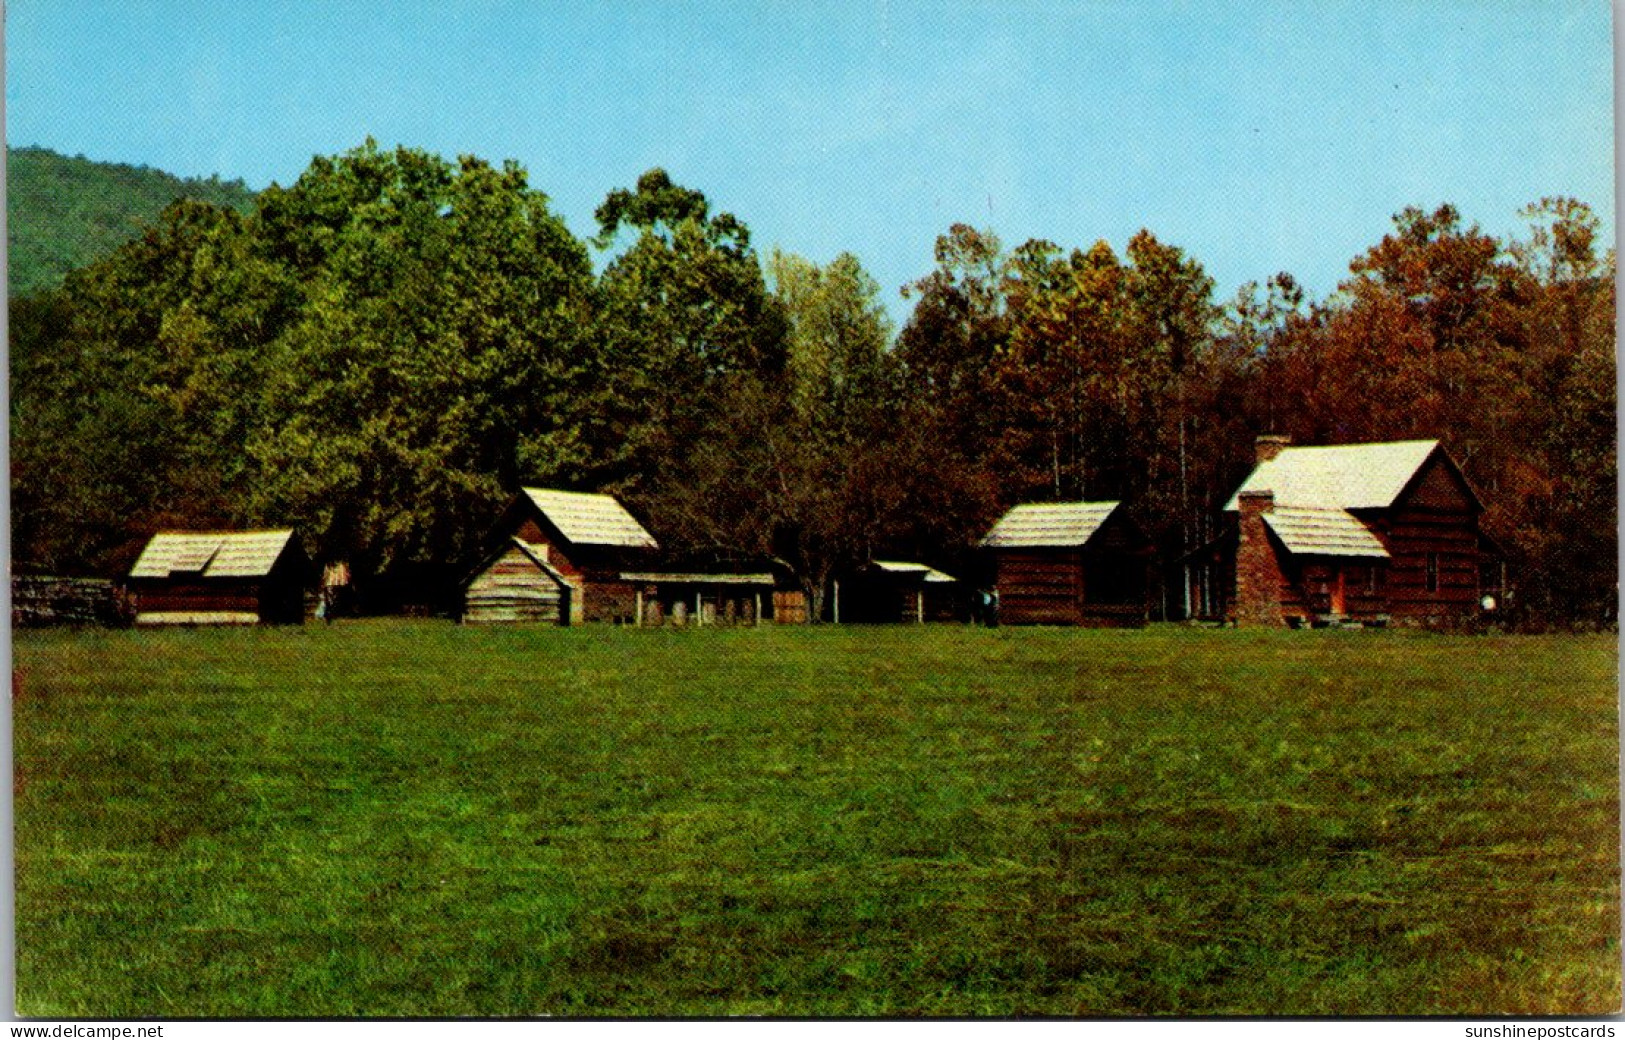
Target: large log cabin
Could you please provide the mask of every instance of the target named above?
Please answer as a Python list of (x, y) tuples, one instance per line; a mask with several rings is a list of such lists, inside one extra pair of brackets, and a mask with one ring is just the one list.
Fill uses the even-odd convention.
[(656, 541), (622, 505), (610, 495), (527, 488), (518, 493), (497, 524), (491, 548), (465, 583), (462, 617), (465, 622), (525, 621), (575, 625), (585, 621), (634, 622), (639, 618), (639, 582), (626, 580), (623, 572), (644, 567), (658, 548)]
[(1147, 619), (1147, 565), (1153, 550), (1148, 539), (1126, 516), (1117, 501), (1026, 504), (1013, 507), (986, 535), (981, 544), (992, 554), (998, 623), (1126, 627), (1143, 626)]
[(1255, 467), (1224, 506), (1234, 525), (1222, 540), (1193, 556), (1191, 598), (1196, 614), (1206, 613), (1243, 626), (1288, 626), (1354, 624), (1446, 625), (1471, 620), (1493, 604), (1501, 591), (1492, 566), (1497, 553), (1478, 527), (1483, 505), (1457, 465), (1436, 439), (1295, 448), (1281, 435), (1259, 437)]
[(151, 537), (127, 578), (137, 625), (299, 623), (304, 619), (304, 590), (312, 575), (309, 560), (291, 530), (227, 532), (160, 532)]

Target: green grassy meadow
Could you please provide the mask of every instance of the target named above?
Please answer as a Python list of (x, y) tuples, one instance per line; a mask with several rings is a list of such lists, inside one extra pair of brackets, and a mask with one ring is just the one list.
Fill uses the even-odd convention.
[(1084, 631), (928, 627), (725, 630), (471, 629), (440, 622), (371, 621), (301, 629), (14, 632), (17, 1011), (32, 1017), (690, 1015), (1369, 1015), (1608, 1013), (1621, 1007), (1615, 636), (1475, 637), (1392, 632)]

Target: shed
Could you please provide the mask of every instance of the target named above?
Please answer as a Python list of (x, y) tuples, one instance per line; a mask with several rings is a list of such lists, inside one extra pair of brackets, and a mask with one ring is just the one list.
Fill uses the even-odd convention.
[(951, 575), (923, 563), (891, 560), (873, 560), (849, 574), (839, 586), (841, 620), (859, 623), (923, 623), (927, 621), (958, 621), (964, 619), (967, 607), (960, 582)]
[(1153, 551), (1149, 541), (1116, 501), (1018, 504), (996, 523), (980, 543), (991, 554), (1000, 623), (1100, 626), (1141, 626), (1147, 621), (1147, 566)]
[[(1455, 462), (1436, 439), (1342, 445), (1293, 447), (1285, 436), (1265, 435), (1257, 439), (1254, 468), (1223, 507), (1234, 522), (1228, 535), (1200, 554), (1206, 589), (1192, 601), (1223, 610), (1226, 619), (1242, 625), (1364, 624), (1385, 623), (1439, 624), (1476, 617), (1482, 604), (1499, 598), (1501, 582), (1486, 565), (1495, 559), (1494, 547), (1478, 528), (1483, 504)], [(1225, 590), (1215, 605), (1214, 586)]]
[(665, 624), (681, 625), (756, 624), (771, 615), (776, 578), (770, 571), (744, 572), (713, 570), (651, 570), (621, 573), (621, 578), (634, 586), (637, 623), (653, 627)]
[(638, 618), (637, 584), (621, 575), (648, 567), (659, 544), (612, 495), (525, 487), (515, 496), (496, 525), (486, 554), (464, 583), (463, 612), (464, 621), (535, 621), (564, 625), (596, 620), (632, 623)]
[(137, 624), (220, 624), (301, 623), (304, 616), (304, 589), (310, 577), (310, 562), (290, 529), (230, 532), (159, 532), (147, 544), (127, 577)]

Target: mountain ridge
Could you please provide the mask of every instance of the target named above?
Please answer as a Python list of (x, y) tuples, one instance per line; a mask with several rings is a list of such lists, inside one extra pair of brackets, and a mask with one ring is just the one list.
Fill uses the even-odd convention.
[(93, 160), (80, 155), (68, 156), (47, 147), (32, 145), (6, 149), (8, 268), (8, 294), (12, 298), (59, 286), (68, 271), (95, 261), (151, 226), (165, 207), (179, 198), (193, 198), (245, 212), (251, 209), (256, 195), (241, 179), (183, 178), (153, 167)]

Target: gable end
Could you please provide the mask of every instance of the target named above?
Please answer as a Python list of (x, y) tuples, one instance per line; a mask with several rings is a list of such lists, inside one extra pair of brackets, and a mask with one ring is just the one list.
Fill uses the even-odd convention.
[(1442, 447), (1433, 451), (1396, 498), (1393, 509), (1414, 508), (1433, 511), (1480, 513), (1484, 508), (1475, 491), (1455, 462)]

